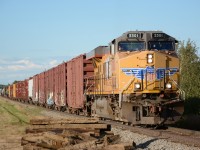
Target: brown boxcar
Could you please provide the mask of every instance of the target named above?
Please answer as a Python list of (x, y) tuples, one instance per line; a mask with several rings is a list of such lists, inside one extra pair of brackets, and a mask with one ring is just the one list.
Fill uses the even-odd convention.
[(32, 99), (33, 103), (38, 103), (39, 101), (39, 76), (37, 73), (34, 77), (33, 75), (33, 88)]
[(12, 100), (13, 96), (13, 84), (11, 85), (9, 85), (8, 90), (8, 94), (9, 98), (11, 98)]
[(45, 91), (47, 103), (49, 105), (53, 105), (55, 100), (55, 86), (54, 79), (55, 81), (54, 76), (55, 68), (53, 68), (49, 69), (49, 70), (45, 72), (45, 84), (46, 88), (44, 89), (47, 91)]
[(84, 107), (84, 76), (85, 78), (90, 76), (93, 75), (93, 71), (94, 69), (91, 61), (87, 60), (85, 55), (81, 55), (75, 58), (74, 58), (68, 62), (67, 63), (67, 103), (69, 108), (77, 110), (79, 109), (83, 109)]
[(55, 105), (59, 107), (65, 107), (66, 105), (66, 96), (67, 98), (66, 92), (67, 82), (66, 78), (67, 72), (67, 63), (63, 62), (63, 63), (57, 66), (54, 71), (55, 71), (54, 76), (55, 74)]
[(45, 72), (43, 72), (39, 74), (39, 104), (45, 104), (46, 102), (45, 87)]
[(15, 84), (16, 86), (16, 99), (23, 101), (28, 101), (28, 80), (23, 80), (25, 81), (20, 81)]

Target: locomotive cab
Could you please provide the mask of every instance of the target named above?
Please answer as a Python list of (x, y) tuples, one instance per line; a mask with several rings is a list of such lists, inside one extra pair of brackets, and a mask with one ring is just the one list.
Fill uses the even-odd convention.
[(101, 49), (101, 57), (98, 58), (94, 56), (92, 59), (95, 68), (94, 71), (95, 76), (93, 77), (94, 83), (93, 92), (87, 93), (88, 97), (92, 97), (93, 101), (92, 106), (92, 114), (101, 117), (109, 118), (126, 122), (130, 122), (133, 124), (148, 124), (173, 123), (180, 118), (183, 111), (182, 106), (180, 103), (180, 97), (184, 92), (178, 87), (179, 81), (179, 60), (176, 53), (176, 48), (177, 40), (174, 38), (160, 31), (129, 31), (112, 41), (107, 49)]

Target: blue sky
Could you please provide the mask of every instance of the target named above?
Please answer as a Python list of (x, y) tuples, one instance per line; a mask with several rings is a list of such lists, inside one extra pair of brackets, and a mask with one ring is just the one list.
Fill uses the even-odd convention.
[(190, 39), (196, 42), (197, 46), (200, 46), (200, 0), (181, 0), (167, 0), (169, 1), (155, 0), (151, 1), (145, 0), (100, 0), (42, 0), (0, 0), (0, 84), (4, 84), (11, 83), (15, 80), (22, 80), (47, 69), (80, 54), (88, 52), (96, 47), (100, 45), (106, 45), (114, 38), (129, 30), (161, 30), (181, 41)]

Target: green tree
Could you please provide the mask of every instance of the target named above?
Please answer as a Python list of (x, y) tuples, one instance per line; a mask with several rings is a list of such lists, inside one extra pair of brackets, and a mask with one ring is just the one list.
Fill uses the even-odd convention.
[(197, 51), (198, 49), (196, 45), (193, 41), (189, 40), (186, 43), (186, 45), (184, 41), (180, 43), (180, 45), (178, 51), (179, 56), (180, 60), (180, 64), (181, 80), (181, 85), (180, 83), (181, 89), (183, 89), (186, 93), (186, 98), (195, 97), (200, 97), (200, 90), (199, 86), (200, 81), (199, 74), (200, 70), (199, 63), (200, 65), (198, 54), (197, 56)]
[(13, 83), (14, 84), (18, 82), (16, 79)]
[(198, 49), (194, 41), (189, 40), (185, 43), (184, 41), (180, 43), (178, 50), (178, 54), (180, 59), (180, 71), (181, 75), (180, 80), (180, 85), (181, 89), (185, 91), (186, 94), (185, 111), (188, 115), (188, 113), (199, 114), (200, 110), (200, 66), (200, 60), (197, 54)]

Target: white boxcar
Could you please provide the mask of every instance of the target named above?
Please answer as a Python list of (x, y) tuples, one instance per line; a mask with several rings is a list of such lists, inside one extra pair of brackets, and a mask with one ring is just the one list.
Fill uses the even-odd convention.
[(29, 100), (31, 100), (32, 102), (33, 92), (33, 79), (31, 77), (28, 82), (28, 94)]

